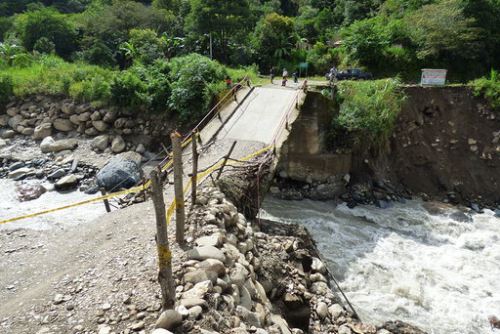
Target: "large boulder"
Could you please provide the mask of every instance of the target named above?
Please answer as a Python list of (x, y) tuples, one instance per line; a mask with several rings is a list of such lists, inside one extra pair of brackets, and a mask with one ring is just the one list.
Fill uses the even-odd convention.
[(126, 152), (111, 158), (108, 162), (97, 174), (97, 183), (99, 187), (103, 187), (107, 190), (117, 190), (121, 188), (130, 188), (137, 184), (141, 178), (141, 171), (140, 164), (142, 159), (140, 155), (134, 152)]
[(63, 132), (68, 132), (73, 130), (74, 128), (74, 126), (72, 122), (68, 119), (59, 118), (54, 121), (53, 125), (56, 130)]
[(38, 198), (47, 191), (46, 188), (39, 184), (20, 184), (16, 186), (17, 196), (20, 202), (33, 200)]
[(9, 172), (8, 176), (9, 178), (17, 180), (22, 178), (34, 172), (33, 168), (23, 167), (10, 172)]
[(15, 115), (8, 120), (8, 124), (12, 129), (17, 130), (18, 125), (24, 120), (23, 116), (19, 115)]
[(51, 152), (51, 147), (53, 143), (54, 145), (55, 140), (50, 136), (44, 138), (41, 143), (40, 146), (42, 153), (47, 153)]
[(107, 130), (108, 128), (108, 124), (103, 121), (92, 121), (92, 124), (96, 130), (97, 129), (99, 132), (103, 132)]
[(178, 326), (182, 323), (182, 318), (181, 314), (177, 311), (173, 310), (164, 310), (166, 311), (162, 312), (160, 316), (155, 325), (156, 328), (161, 328), (166, 330), (170, 330), (173, 329)]
[(42, 153), (58, 152), (68, 150), (74, 150), (78, 145), (78, 141), (75, 139), (65, 139), (56, 141), (51, 137), (50, 136), (45, 138), (42, 142), (40, 146)]
[(74, 113), (75, 111), (75, 105), (73, 103), (69, 102), (66, 102), (61, 105), (61, 111), (66, 114), (70, 115)]
[(79, 115), (73, 114), (75, 115), (71, 115), (69, 119), (71, 123), (75, 124), (77, 127), (81, 122), (79, 118)]
[(50, 123), (43, 123), (36, 127), (35, 127), (33, 136), (32, 136), (34, 140), (41, 140), (52, 135), (52, 124)]
[(113, 140), (111, 146), (111, 148), (114, 153), (119, 153), (124, 151), (126, 147), (126, 143), (125, 142), (121, 136), (116, 136)]
[(3, 127), (8, 125), (9, 118), (8, 115), (0, 115), (0, 127)]
[(109, 143), (109, 136), (107, 135), (96, 136), (92, 141), (91, 144), (92, 147), (97, 149), (103, 151), (108, 147)]
[(55, 185), (55, 189), (58, 190), (67, 190), (72, 189), (76, 187), (78, 183), (78, 179), (75, 175), (71, 174), (60, 179)]

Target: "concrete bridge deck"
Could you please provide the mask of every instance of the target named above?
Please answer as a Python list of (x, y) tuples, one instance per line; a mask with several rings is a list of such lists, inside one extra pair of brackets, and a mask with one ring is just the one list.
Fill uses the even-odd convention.
[[(292, 123), (298, 115), (297, 104), (300, 104), (305, 94), (299, 89), (267, 86), (265, 87), (246, 88), (238, 92), (236, 101), (232, 101), (224, 106), (220, 113), (220, 117), (214, 117), (200, 133), (202, 144), (199, 166), (202, 169), (212, 165), (226, 155), (234, 141), (237, 142), (231, 157), (238, 159), (248, 155), (262, 148), (273, 145), (278, 149), (287, 137), (288, 133), (286, 129), (288, 123)], [(184, 149), (185, 164), (190, 165), (191, 149), (190, 145)]]

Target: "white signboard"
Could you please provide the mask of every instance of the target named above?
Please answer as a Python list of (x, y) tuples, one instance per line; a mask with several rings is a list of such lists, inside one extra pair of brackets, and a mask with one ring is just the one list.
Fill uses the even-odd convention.
[(422, 85), (445, 85), (446, 81), (447, 71), (446, 69), (422, 69), (422, 73), (421, 82)]

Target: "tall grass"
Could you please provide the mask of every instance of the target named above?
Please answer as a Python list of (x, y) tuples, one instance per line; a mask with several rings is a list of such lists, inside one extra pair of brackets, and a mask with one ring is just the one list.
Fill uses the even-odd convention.
[(44, 55), (32, 61), (26, 66), (6, 66), (0, 70), (2, 73), (11, 77), (13, 81), (14, 90), (14, 94), (21, 97), (35, 94), (56, 95), (65, 95), (80, 101), (95, 102), (99, 101), (104, 102), (109, 98), (109, 86), (106, 82), (110, 82), (114, 75), (114, 71), (83, 63), (69, 63), (55, 56), (49, 55)]

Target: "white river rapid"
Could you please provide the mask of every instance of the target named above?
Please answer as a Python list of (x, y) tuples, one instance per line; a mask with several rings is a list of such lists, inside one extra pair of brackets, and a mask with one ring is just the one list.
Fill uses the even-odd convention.
[[(100, 195), (87, 195), (79, 191), (74, 191), (67, 193), (60, 193), (56, 191), (50, 191), (43, 194), (37, 199), (31, 201), (21, 202), (17, 199), (16, 184), (13, 180), (5, 179), (0, 179), (0, 221), (8, 219), (59, 207), (93, 198)], [(21, 228), (26, 228), (38, 230), (54, 228), (65, 228), (90, 221), (98, 217), (106, 212), (102, 202), (97, 202), (32, 218), (25, 219), (2, 225), (0, 225), (0, 230), (9, 230)], [(40, 181), (34, 180), (24, 181), (30, 183), (40, 183)]]
[(299, 224), (308, 228), (327, 264), (363, 321), (377, 325), (390, 320), (401, 320), (417, 326), (431, 334), (467, 334), (500, 333), (490, 328), (487, 316), (494, 315), (500, 318), (500, 219), (487, 209), (485, 213), (471, 215), (469, 220), (465, 215), (449, 216), (458, 210), (448, 208), (438, 215), (431, 215), (420, 201), (410, 201), (404, 204), (398, 203), (387, 209), (381, 209), (371, 206), (359, 206), (351, 210), (344, 204), (335, 207), (332, 202), (298, 201), (285, 201), (267, 197), (260, 214), (262, 218)]

